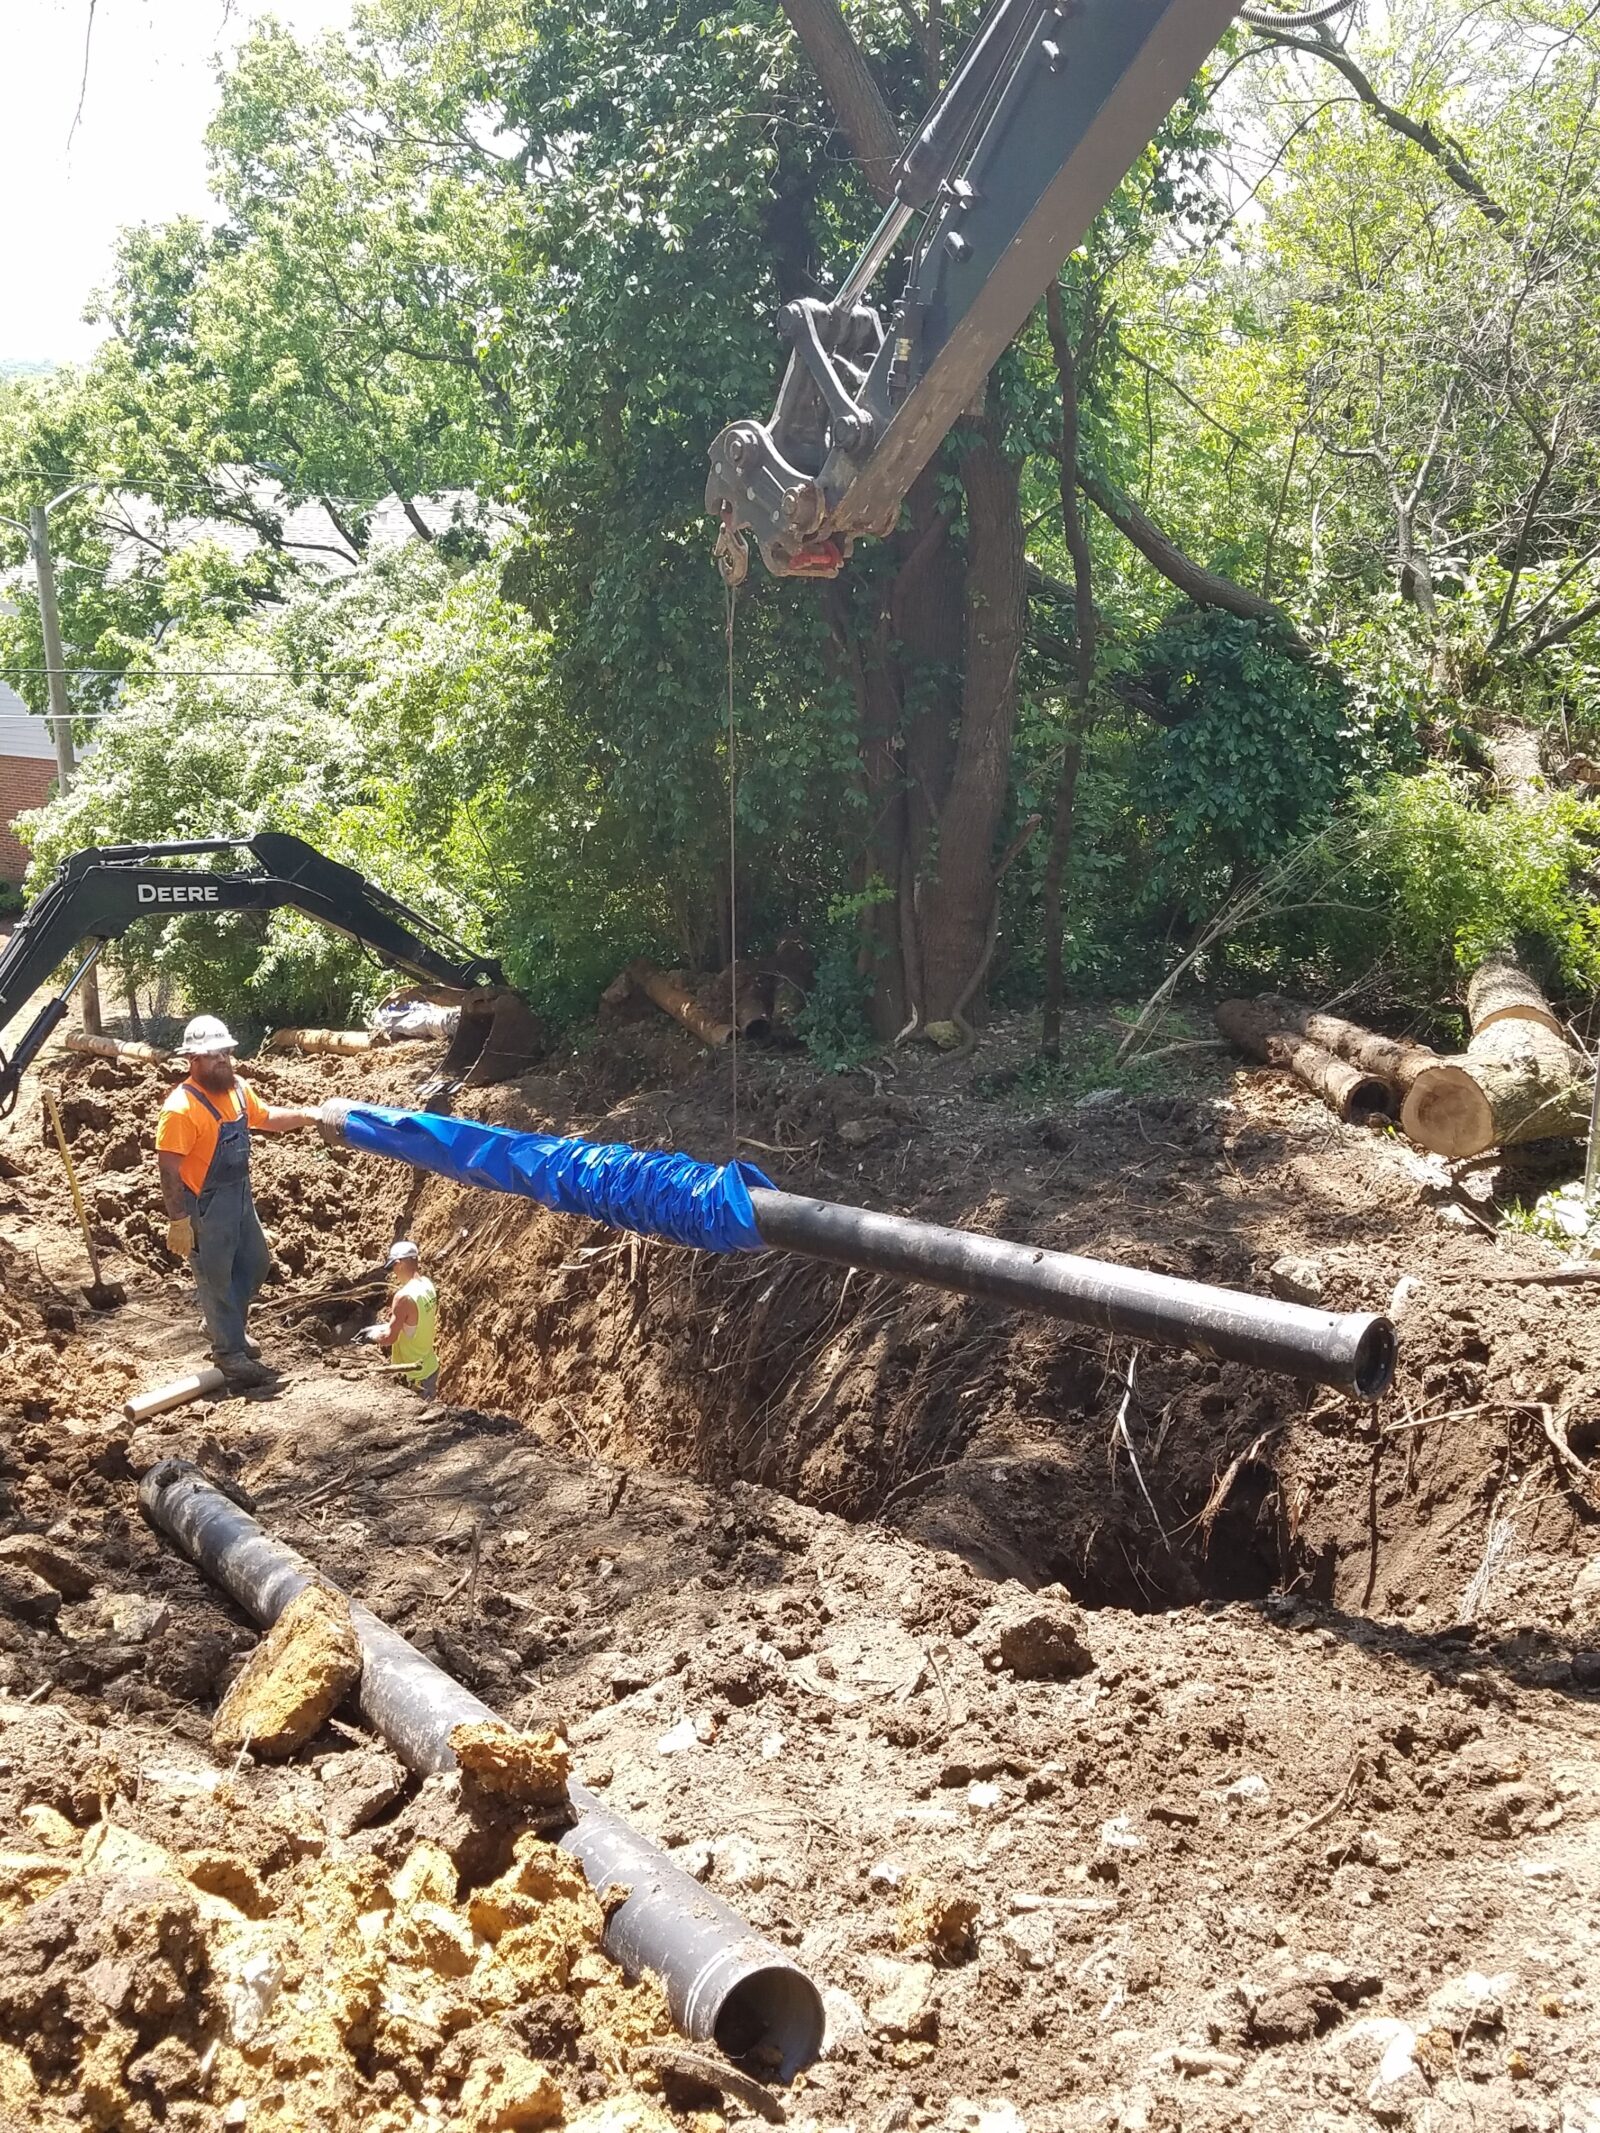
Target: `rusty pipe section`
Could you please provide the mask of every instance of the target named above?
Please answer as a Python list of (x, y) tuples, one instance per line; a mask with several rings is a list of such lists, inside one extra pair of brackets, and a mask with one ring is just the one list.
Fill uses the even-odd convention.
[[(663, 1980), (673, 2018), (690, 2040), (715, 2043), (733, 2057), (758, 2049), (774, 2059), (784, 2082), (815, 2060), (822, 2045), (825, 2017), (817, 1985), (785, 1953), (574, 1780), (568, 1786), (576, 1823), (561, 1840), (595, 1889), (627, 1887), (627, 1898), (609, 1913), (601, 1946), (631, 1977), (652, 1970)], [(170, 1458), (147, 1471), (138, 1495), (144, 1517), (264, 1628), (310, 1583), (329, 1584), (300, 1553), (272, 1536), (190, 1462)], [(348, 1602), (364, 1660), (356, 1698), (362, 1715), (413, 1772), (426, 1775), (457, 1767), (449, 1736), (458, 1724), (503, 1724), (494, 1712), (360, 1603)]]

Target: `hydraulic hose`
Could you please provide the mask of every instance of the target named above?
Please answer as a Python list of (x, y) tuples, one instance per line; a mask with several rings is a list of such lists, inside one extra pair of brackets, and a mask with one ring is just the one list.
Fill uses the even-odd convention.
[(1355, 4), (1355, 0), (1322, 0), (1322, 5), (1291, 11), (1281, 11), (1270, 7), (1244, 6), (1239, 11), (1239, 19), (1251, 27), (1263, 30), (1308, 28), (1316, 26), (1348, 10)]

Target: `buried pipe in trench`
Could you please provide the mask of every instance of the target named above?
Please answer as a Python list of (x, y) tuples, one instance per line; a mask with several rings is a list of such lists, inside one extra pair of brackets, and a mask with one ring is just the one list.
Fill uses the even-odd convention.
[(1373, 1313), (1337, 1313), (775, 1190), (761, 1172), (746, 1164), (709, 1165), (678, 1154), (658, 1154), (335, 1099), (320, 1106), (319, 1129), (328, 1145), (382, 1155), (472, 1186), (528, 1197), (556, 1210), (695, 1247), (721, 1251), (779, 1248), (1134, 1337), (1309, 1379), (1372, 1401), (1388, 1389), (1396, 1366), (1396, 1340), (1390, 1320)]
[[(821, 2047), (826, 2016), (817, 1986), (781, 1949), (755, 1933), (746, 1921), (572, 1779), (568, 1789), (576, 1824), (560, 1841), (596, 1890), (625, 1885), (629, 1895), (608, 1914), (601, 1947), (632, 1977), (651, 1970), (663, 1980), (672, 2016), (691, 2041), (716, 2043), (732, 2058), (756, 2051), (772, 2055), (784, 2082), (816, 2059)], [(264, 1628), (309, 1584), (328, 1584), (298, 1552), (274, 1538), (188, 1461), (168, 1459), (148, 1470), (138, 1496), (144, 1516)], [(360, 1712), (412, 1771), (427, 1776), (457, 1767), (449, 1736), (459, 1724), (503, 1724), (495, 1713), (364, 1606), (348, 1602), (363, 1657), (357, 1699)]]

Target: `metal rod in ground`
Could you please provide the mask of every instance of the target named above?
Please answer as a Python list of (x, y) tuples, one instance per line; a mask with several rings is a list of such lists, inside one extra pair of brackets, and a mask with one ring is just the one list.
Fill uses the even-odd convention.
[(1392, 1325), (1378, 1314), (1327, 1312), (1264, 1297), (1032, 1247), (984, 1235), (755, 1187), (749, 1193), (757, 1225), (765, 1242), (805, 1255), (911, 1280), (1119, 1333), (1307, 1378), (1375, 1400), (1392, 1382), (1397, 1347)]
[[(602, 1947), (631, 1976), (650, 1969), (662, 1978), (674, 2019), (692, 2041), (716, 2043), (733, 2057), (761, 2048), (774, 2056), (785, 2082), (819, 2055), (824, 2029), (824, 2008), (816, 1985), (788, 1956), (575, 1781), (568, 1788), (577, 1823), (561, 1841), (596, 1889), (626, 1885), (628, 1898), (608, 1914)], [(329, 1584), (300, 1553), (273, 1537), (188, 1461), (166, 1460), (149, 1470), (140, 1485), (139, 1502), (146, 1517), (257, 1622), (267, 1627), (308, 1583)], [(349, 1611), (364, 1654), (357, 1701), (362, 1714), (413, 1771), (431, 1775), (457, 1766), (449, 1736), (459, 1724), (503, 1724), (495, 1713), (361, 1604), (351, 1601)]]

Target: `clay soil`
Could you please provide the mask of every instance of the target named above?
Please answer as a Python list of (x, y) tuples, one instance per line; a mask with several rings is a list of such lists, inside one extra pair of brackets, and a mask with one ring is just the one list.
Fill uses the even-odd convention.
[[(160, 1075), (49, 1056), (121, 1309), (95, 1313), (58, 1155), (43, 1137), (37, 1076), (0, 1139), (0, 2123), (34, 2127), (719, 2127), (754, 2108), (597, 1949), (599, 1919), (535, 1834), (483, 1830), (343, 1716), (282, 1766), (212, 1753), (210, 1716), (256, 1632), (139, 1520), (136, 1477), (169, 1452), (198, 1459), (295, 1545), (520, 1727), (563, 1727), (583, 1778), (813, 1970), (830, 2005), (826, 2056), (775, 2102), (797, 2128), (1072, 2133), (1081, 2128), (1461, 2128), (1600, 2133), (1600, 1460), (1600, 1325), (1589, 1288), (1547, 1282), (1553, 1258), (1497, 1220), (1545, 1175), (1423, 1165), (1394, 1137), (1345, 1127), (1276, 1078), (1205, 1062), (1134, 1097), (1069, 1097), (1026, 1073), (1026, 1032), (997, 1029), (973, 1058), (825, 1078), (795, 1059), (744, 1060), (741, 1153), (785, 1185), (1241, 1287), (1312, 1282), (1330, 1307), (1396, 1310), (1403, 1364), (1379, 1406), (771, 1254), (724, 1261), (614, 1235), (296, 1139), (257, 1145), (258, 1193), (280, 1266), (256, 1322), (280, 1386), (129, 1429), (119, 1402), (199, 1355), (193, 1300), (161, 1249), (150, 1139)], [(498, 1122), (727, 1155), (727, 1073), (669, 1027), (640, 1018), (469, 1108)], [(425, 1408), (346, 1338), (369, 1309), (384, 1246), (415, 1232), (444, 1299), (443, 1400)], [(407, 1102), (427, 1060), (410, 1049), (350, 1060), (262, 1062), (268, 1096)], [(514, 1902), (538, 1927), (542, 1969), (483, 1930)]]

